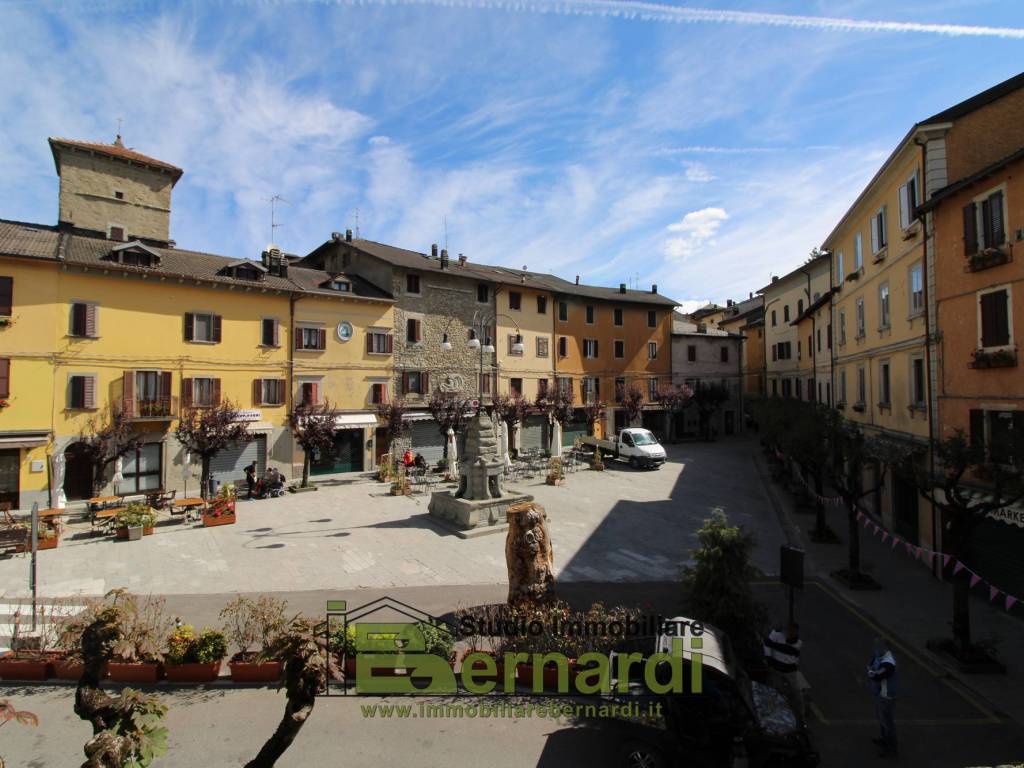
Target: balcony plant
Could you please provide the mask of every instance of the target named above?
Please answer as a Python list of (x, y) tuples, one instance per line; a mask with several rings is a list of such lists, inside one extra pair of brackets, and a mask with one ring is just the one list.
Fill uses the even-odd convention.
[(288, 623), (285, 617), (286, 602), (264, 594), (255, 599), (240, 595), (225, 606), (219, 615), (224, 622), (224, 632), (230, 645), (238, 649), (230, 659), (228, 664), (233, 682), (258, 683), (273, 682), (281, 678), (282, 662), (270, 655), (270, 651), (279, 636), (286, 631)]
[(1006, 250), (996, 247), (991, 247), (982, 250), (968, 256), (968, 268), (970, 272), (979, 271), (1006, 263), (1010, 261), (1010, 254)]
[(972, 368), (979, 369), (1009, 367), (1013, 367), (1017, 365), (1017, 355), (1016, 350), (1002, 349), (991, 351), (987, 351), (983, 349), (976, 349), (972, 354), (972, 362), (968, 365)]
[(166, 664), (166, 677), (171, 682), (211, 682), (217, 679), (227, 648), (227, 641), (223, 632), (213, 629), (205, 628), (197, 635), (192, 625), (184, 624), (177, 627), (168, 638), (167, 649), (164, 655)]
[(214, 499), (211, 499), (207, 509), (202, 514), (203, 523), (204, 527), (234, 524), (236, 520), (236, 487), (232, 484), (223, 484)]
[(131, 539), (130, 529), (141, 529), (139, 536), (153, 534), (156, 515), (144, 502), (134, 502), (127, 505), (124, 512), (117, 515), (116, 538), (121, 539)]

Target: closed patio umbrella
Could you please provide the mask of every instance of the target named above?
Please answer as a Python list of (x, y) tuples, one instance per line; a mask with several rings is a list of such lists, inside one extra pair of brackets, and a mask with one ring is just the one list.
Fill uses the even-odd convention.
[(65, 479), (66, 463), (66, 459), (63, 452), (53, 453), (50, 458), (51, 464), (51, 492), (52, 502), (55, 508), (64, 509), (67, 502), (65, 493), (63, 487)]
[(117, 485), (124, 480), (123, 471), (123, 457), (119, 457), (115, 460), (114, 469), (114, 473), (111, 481), (115, 487), (115, 494), (117, 491)]
[(551, 452), (552, 457), (561, 457), (562, 453), (562, 428), (561, 423), (556, 420), (554, 423)]
[(450, 426), (447, 431), (447, 475), (452, 478), (457, 478), (459, 474), (458, 459), (458, 452), (456, 436), (453, 429)]
[(500, 432), (499, 451), (501, 460), (505, 468), (511, 468), (512, 464), (509, 454), (509, 430), (506, 422), (503, 419), (500, 424)]

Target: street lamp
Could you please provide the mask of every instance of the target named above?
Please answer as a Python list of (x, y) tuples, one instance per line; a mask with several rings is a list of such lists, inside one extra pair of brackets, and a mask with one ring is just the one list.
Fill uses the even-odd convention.
[[(482, 385), (482, 380), (484, 369), (484, 354), (492, 354), (496, 351), (491, 337), (487, 332), (490, 327), (499, 317), (507, 319), (516, 329), (516, 333), (511, 349), (512, 354), (522, 354), (524, 350), (523, 339), (521, 332), (515, 320), (507, 315), (501, 313), (491, 314), (478, 311), (474, 313), (469, 332), (467, 348), (480, 351), (478, 385), (478, 399), (482, 402), (483, 398)], [(441, 347), (442, 351), (451, 351), (453, 347), (449, 339), (447, 327), (442, 337)]]

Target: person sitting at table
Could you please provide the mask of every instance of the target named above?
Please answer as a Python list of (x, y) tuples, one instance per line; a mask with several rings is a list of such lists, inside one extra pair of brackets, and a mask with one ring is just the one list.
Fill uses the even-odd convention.
[(410, 447), (410, 449), (407, 449), (403, 457), (403, 464), (407, 469), (415, 465), (415, 458)]
[(283, 491), (283, 475), (274, 467), (270, 467), (267, 472), (264, 484), (268, 495), (275, 497), (282, 495)]
[(427, 469), (427, 464), (421, 453), (417, 453), (414, 460), (414, 466), (419, 469)]

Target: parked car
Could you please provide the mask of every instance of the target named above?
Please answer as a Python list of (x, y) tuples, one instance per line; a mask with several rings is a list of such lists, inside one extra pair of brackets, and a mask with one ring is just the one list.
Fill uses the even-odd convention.
[(642, 428), (627, 428), (620, 431), (618, 435), (609, 440), (589, 436), (581, 438), (581, 443), (602, 449), (606, 456), (628, 460), (632, 467), (659, 468), (666, 461), (666, 452), (658, 440), (649, 430)]

